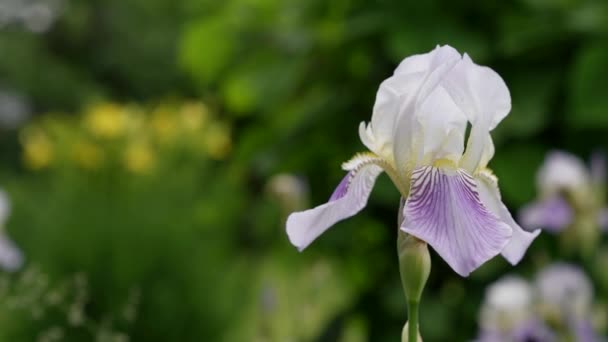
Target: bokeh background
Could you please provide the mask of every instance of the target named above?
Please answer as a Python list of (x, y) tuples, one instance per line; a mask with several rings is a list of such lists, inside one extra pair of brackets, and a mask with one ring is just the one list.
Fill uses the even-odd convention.
[[(587, 0), (448, 1), (262, 0), (0, 0), (0, 185), (9, 196), (12, 210), (3, 230), (23, 252), (25, 262), (18, 271), (0, 273), (0, 341), (398, 341), (406, 315), (396, 256), (396, 225), (399, 196), (386, 176), (381, 177), (363, 213), (338, 225), (301, 254), (288, 241), (283, 226), (288, 213), (325, 202), (342, 176), (340, 164), (364, 148), (357, 136), (358, 123), (370, 118), (377, 87), (406, 55), (428, 52), (437, 44), (449, 44), (500, 73), (510, 88), (513, 104), (511, 115), (493, 132), (497, 153), (490, 165), (500, 179), (503, 199), (513, 213), (536, 196), (535, 174), (547, 151), (557, 148), (571, 151), (586, 159), (595, 150), (608, 150), (608, 2)], [(507, 272), (528, 276), (552, 260), (576, 261), (593, 277), (597, 304), (605, 303), (608, 294), (607, 249), (591, 259), (562, 253), (555, 235), (541, 234), (521, 264), (514, 268), (498, 257), (463, 280), (432, 252), (433, 266), (421, 309), (421, 330), (425, 341), (464, 341), (476, 337), (479, 308), (486, 286)]]

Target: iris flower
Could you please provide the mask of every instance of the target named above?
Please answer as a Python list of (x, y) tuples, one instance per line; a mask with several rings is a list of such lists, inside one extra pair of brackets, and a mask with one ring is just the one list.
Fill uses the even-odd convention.
[(289, 240), (301, 251), (334, 224), (356, 214), (365, 207), (377, 177), (385, 171), (405, 200), (401, 230), (429, 244), (460, 276), (466, 276), (492, 257), (501, 254), (512, 264), (519, 262), (530, 244), (540, 231), (525, 232), (514, 220), (501, 200), (497, 179), (487, 165), (495, 153), (490, 133), (510, 112), (511, 102), (509, 91), (501, 77), (490, 68), (476, 65), (467, 54), (461, 55), (450, 46), (438, 46), (431, 52), (406, 58), (399, 65), (392, 76), (382, 82), (377, 93), (370, 124), (361, 123), (359, 129), (360, 140), (370, 151), (356, 155), (341, 166), (347, 173), (326, 203), (310, 210), (293, 213), (288, 217), (286, 227)]
[(476, 342), (519, 341), (555, 341), (555, 335), (535, 312), (535, 296), (536, 292), (532, 285), (524, 279), (517, 276), (508, 275), (491, 284), (486, 290), (479, 317), (480, 329), (480, 334)]
[(480, 314), (480, 334), (476, 342), (515, 341), (545, 341), (549, 342), (567, 340), (586, 342), (601, 341), (592, 324), (592, 320), (594, 295), (591, 281), (581, 269), (575, 265), (560, 263), (555, 263), (546, 267), (537, 274), (535, 281), (531, 283), (517, 276), (505, 276), (489, 286), (486, 291)]
[(591, 281), (581, 268), (573, 264), (555, 263), (545, 268), (537, 275), (536, 284), (541, 314), (565, 331), (574, 336), (573, 340), (583, 342), (591, 342), (600, 341), (592, 325), (592, 313), (594, 298), (593, 287)]
[(562, 151), (552, 151), (547, 156), (537, 175), (537, 186), (539, 194), (539, 199), (525, 206), (520, 212), (520, 220), (524, 227), (540, 227), (552, 233), (559, 233), (573, 225), (581, 226), (588, 222), (593, 230), (599, 227), (604, 230), (608, 229), (608, 208), (604, 207), (605, 167), (605, 161), (602, 154), (595, 154), (591, 159), (590, 167), (586, 166), (584, 162), (576, 156)]

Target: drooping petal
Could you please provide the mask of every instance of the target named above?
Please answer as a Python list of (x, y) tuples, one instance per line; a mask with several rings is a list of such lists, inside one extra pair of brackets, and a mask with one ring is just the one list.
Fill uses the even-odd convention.
[(475, 179), (462, 170), (458, 169), (452, 170), (427, 166), (413, 170), (410, 195), (404, 208), (404, 219), (401, 229), (430, 244), (447, 263), (461, 276), (466, 276), (482, 264), (499, 253), (508, 242), (512, 234), (512, 229), (493, 214), (487, 210), (480, 200)]
[(513, 234), (509, 242), (501, 252), (504, 258), (514, 265), (518, 263), (523, 257), (528, 248), (535, 238), (540, 234), (541, 230), (537, 229), (532, 232), (527, 231), (521, 228), (515, 221), (507, 208), (502, 201), (496, 178), (489, 171), (483, 171), (476, 175), (477, 184), (480, 197), (483, 204), (502, 221), (507, 224), (512, 228)]
[(531, 203), (523, 207), (519, 213), (519, 219), (523, 226), (529, 229), (536, 228), (541, 228), (550, 232), (558, 233), (562, 231), (572, 223), (574, 218), (574, 212), (572, 208), (564, 198), (559, 195), (555, 195), (555, 196), (536, 202)]
[(501, 77), (490, 68), (477, 65), (472, 62), (469, 56), (465, 54), (463, 58), (444, 78), (442, 85), (465, 114), (472, 126), (465, 153), (460, 166), (472, 173), (478, 168), (484, 152), (488, 133), (511, 111), (511, 100), (509, 91)]
[(301, 251), (319, 236), (336, 223), (340, 221), (356, 214), (366, 206), (368, 198), (370, 194), (376, 179), (382, 171), (381, 167), (372, 163), (364, 163), (359, 165), (356, 169), (350, 170), (331, 196), (329, 202), (312, 209), (300, 212), (293, 213), (287, 218), (286, 229), (290, 242)]

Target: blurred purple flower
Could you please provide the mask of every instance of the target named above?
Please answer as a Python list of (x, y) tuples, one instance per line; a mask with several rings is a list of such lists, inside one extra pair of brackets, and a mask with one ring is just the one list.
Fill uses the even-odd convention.
[(576, 341), (581, 342), (593, 342), (601, 340), (592, 328), (591, 319), (593, 299), (593, 289), (591, 281), (586, 275), (580, 267), (571, 264), (561, 263), (555, 263), (545, 268), (537, 275), (536, 282), (536, 288), (538, 299), (540, 313), (543, 315), (559, 322), (574, 336)]
[(494, 283), (487, 288), (480, 312), (480, 333), (477, 342), (523, 341), (554, 341), (554, 335), (537, 316), (534, 310), (534, 292), (532, 286), (522, 278), (514, 276), (505, 276)]
[[(489, 259), (500, 253), (513, 264), (518, 263), (539, 231), (532, 233), (525, 231), (515, 222), (502, 202), (496, 178), (486, 166), (495, 153), (490, 133), (511, 110), (511, 101), (509, 91), (501, 77), (489, 68), (474, 64), (467, 54), (463, 56), (449, 46), (438, 47), (430, 53), (412, 56), (403, 60), (392, 76), (384, 81), (378, 90), (370, 124), (361, 123), (359, 130), (360, 139), (371, 152), (357, 155), (342, 166), (347, 173), (327, 203), (306, 211), (291, 214), (287, 221), (287, 233), (292, 244), (302, 250), (334, 224), (356, 214), (365, 207), (376, 179), (384, 170), (406, 201), (403, 208), (401, 230), (431, 245), (444, 260), (461, 276), (466, 276)], [(471, 128), (465, 148), (466, 129), (470, 123)]]
[(486, 290), (479, 317), (480, 332), (476, 342), (493, 342), (512, 341), (516, 342), (537, 341), (546, 342), (568, 340), (580, 342), (595, 342), (600, 340), (591, 323), (593, 292), (591, 282), (582, 270), (576, 266), (562, 263), (557, 263), (548, 266), (539, 272), (533, 284), (518, 276), (505, 276), (489, 286)]
[(592, 222), (601, 227), (608, 227), (608, 209), (604, 208), (603, 192), (604, 190), (606, 166), (603, 154), (597, 153), (593, 155), (589, 169), (577, 156), (561, 151), (554, 151), (549, 153), (537, 174), (537, 184), (539, 199), (523, 207), (519, 213), (519, 220), (524, 228), (529, 229), (541, 228), (554, 233), (560, 232), (574, 224), (579, 216), (586, 215), (592, 216)]

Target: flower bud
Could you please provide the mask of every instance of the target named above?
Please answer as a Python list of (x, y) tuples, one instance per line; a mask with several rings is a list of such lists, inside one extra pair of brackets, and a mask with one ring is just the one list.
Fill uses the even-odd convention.
[(430, 255), (428, 249), (427, 243), (413, 236), (399, 230), (398, 235), (398, 253), (401, 279), (404, 292), (407, 298), (408, 302), (419, 302), (425, 285), (430, 273), (431, 265)]

